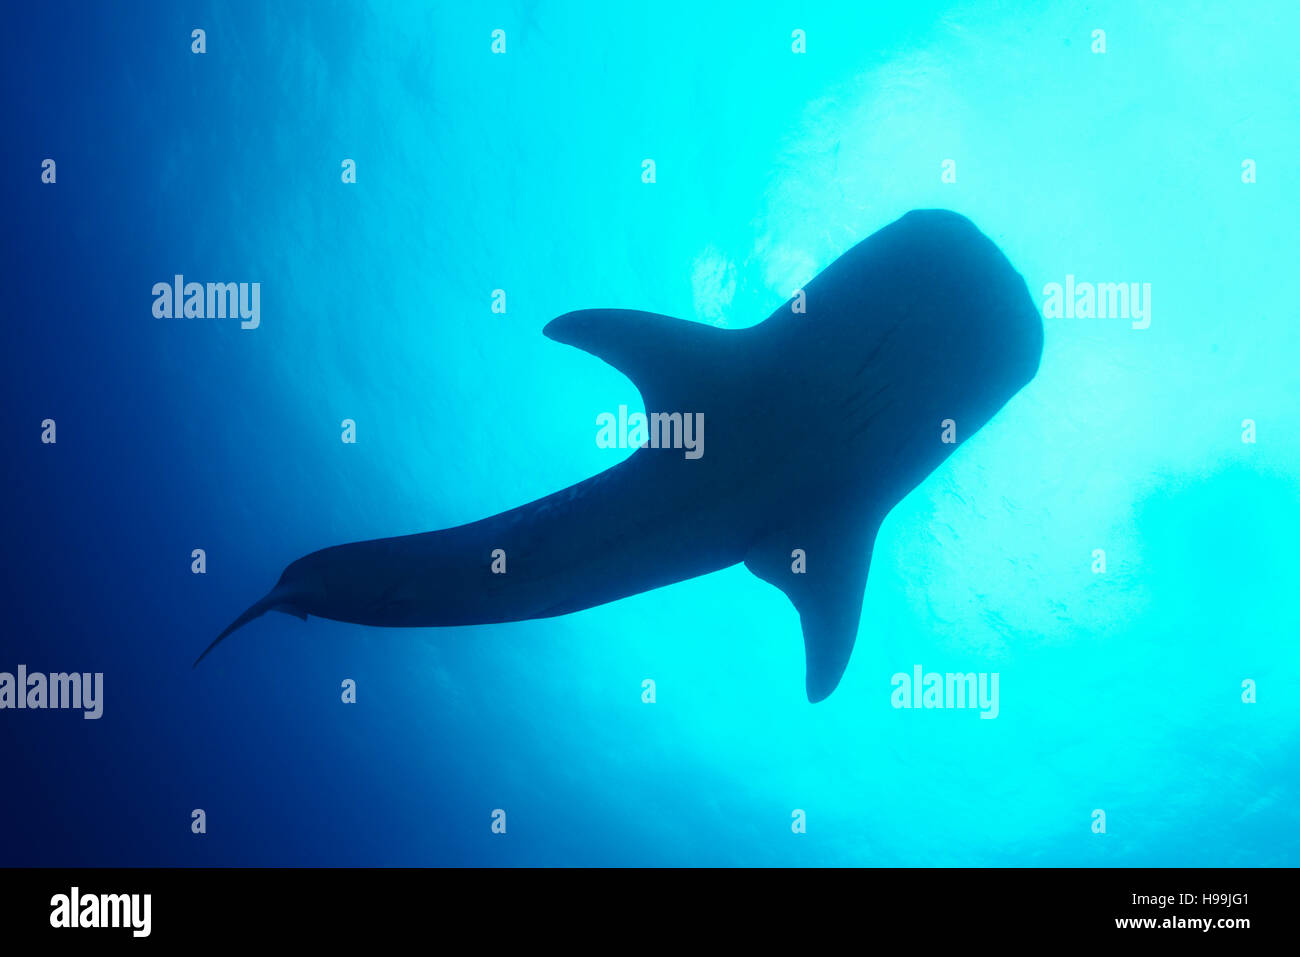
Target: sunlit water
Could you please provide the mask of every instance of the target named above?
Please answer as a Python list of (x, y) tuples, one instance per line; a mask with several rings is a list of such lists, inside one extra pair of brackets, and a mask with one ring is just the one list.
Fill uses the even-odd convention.
[[(410, 4), (302, 4), (291, 15), (249, 5), (159, 4), (132, 14), (28, 6), (4, 39), (6, 138), (6, 612), (1, 669), (104, 671), (104, 718), (30, 711), (2, 713), (6, 863), (497, 864), (1246, 865), (1299, 863), (1297, 401), (1295, 37), (1300, 19), (1289, 4), (1180, 4), (1161, 14), (1130, 3), (955, 5), (665, 5), (593, 12), (569, 5)], [(458, 525), (534, 499), (608, 467), (628, 453), (595, 447), (595, 414), (641, 398), (613, 368), (540, 335), (550, 317), (592, 305), (639, 308), (737, 328), (757, 322), (853, 243), (917, 206), (958, 209), (1000, 245), (1039, 301), (1049, 282), (1150, 282), (1150, 321), (1049, 317), (1040, 375), (890, 514), (876, 541), (856, 651), (838, 691), (818, 706), (806, 702), (799, 617), (782, 594), (739, 567), (561, 619), (465, 629), (390, 631), (268, 614), (191, 671), (194, 656), (294, 558), (329, 544)], [(261, 325), (153, 319), (150, 288), (178, 273), (197, 280), (261, 281)], [(1000, 713), (891, 708), (892, 674), (924, 670), (999, 673)], [(44, 418), (58, 420), (58, 445), (38, 443)], [(57, 158), (57, 184), (39, 183), (43, 158)], [(207, 574), (191, 574), (192, 549), (206, 549)], [(208, 833), (191, 834), (192, 809), (206, 810)], [(193, 28), (206, 29), (207, 53), (190, 52)], [(357, 422), (356, 445), (339, 441), (344, 418)], [(492, 29), (506, 30), (506, 54), (491, 54)], [(490, 833), (496, 808), (507, 811), (507, 834)], [(343, 159), (356, 160), (357, 183), (341, 183)], [(346, 678), (357, 681), (357, 704), (339, 700)]]

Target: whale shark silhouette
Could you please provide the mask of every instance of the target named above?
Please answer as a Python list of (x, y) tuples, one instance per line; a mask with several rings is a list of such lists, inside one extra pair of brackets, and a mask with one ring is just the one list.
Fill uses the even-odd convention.
[[(679, 450), (642, 446), (623, 462), (585, 481), (523, 506), (457, 528), (327, 547), (290, 563), (273, 589), (222, 632), (194, 664), (234, 631), (270, 610), (374, 626), (421, 627), (497, 623), (564, 615), (739, 564), (783, 591), (799, 612), (805, 644), (807, 697), (820, 702), (836, 688), (855, 644), (874, 539), (886, 513), (1034, 377), (1041, 358), (1044, 329), (1027, 287), (1000, 250), (965, 217), (945, 210), (914, 210), (855, 245), (805, 286), (801, 312), (797, 295), (757, 326), (733, 330), (637, 311), (595, 308), (561, 315), (542, 329), (549, 338), (584, 349), (624, 373), (639, 389), (647, 411), (680, 410), (702, 415), (709, 432), (708, 453), (692, 460)], [(506, 572), (492, 568), (503, 551)]]

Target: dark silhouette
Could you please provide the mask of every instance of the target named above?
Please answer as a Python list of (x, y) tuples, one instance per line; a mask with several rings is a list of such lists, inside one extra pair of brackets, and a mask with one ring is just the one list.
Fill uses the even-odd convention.
[[(888, 511), (1036, 375), (1044, 342), (1041, 320), (1024, 282), (997, 247), (967, 219), (949, 211), (917, 210), (883, 228), (845, 253), (806, 286), (806, 313), (795, 312), (792, 299), (759, 325), (735, 331), (631, 310), (586, 310), (563, 315), (545, 326), (545, 335), (603, 358), (637, 384), (648, 412), (703, 413), (704, 455), (691, 460), (680, 449), (643, 447), (609, 470), (533, 503), (457, 528), (329, 547), (288, 565), (275, 588), (232, 623), (205, 651), (268, 609), (376, 626), (417, 627), (471, 625), (564, 615), (744, 562), (753, 573), (784, 591), (800, 613), (806, 648), (808, 698), (819, 702), (834, 690), (847, 664), (856, 637), (874, 536)], [(494, 549), (505, 552), (507, 573), (492, 572)], [(943, 442), (941, 422), (954, 420), (956, 442)]]

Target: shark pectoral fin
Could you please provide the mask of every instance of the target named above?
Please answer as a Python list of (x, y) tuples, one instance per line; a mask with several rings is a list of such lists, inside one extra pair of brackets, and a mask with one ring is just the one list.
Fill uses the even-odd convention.
[(824, 517), (802, 524), (786, 527), (766, 536), (747, 552), (744, 563), (755, 575), (783, 590), (800, 614), (806, 653), (806, 690), (810, 702), (822, 701), (836, 688), (848, 664), (858, 631), (870, 556), (879, 524), (874, 522), (856, 524)]
[(566, 313), (544, 326), (543, 333), (553, 340), (574, 346), (600, 358), (627, 376), (637, 387), (649, 410), (666, 411), (694, 383), (718, 375), (719, 352), (734, 334), (718, 327), (642, 311), (615, 309), (590, 309)]

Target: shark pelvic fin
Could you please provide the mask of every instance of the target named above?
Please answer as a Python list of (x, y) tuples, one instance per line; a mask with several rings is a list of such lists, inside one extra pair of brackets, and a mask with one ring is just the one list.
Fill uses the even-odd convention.
[(617, 309), (590, 309), (566, 313), (544, 326), (543, 332), (548, 338), (577, 347), (603, 360), (627, 376), (637, 387), (649, 411), (666, 411), (690, 402), (692, 391), (717, 376), (720, 355), (735, 334), (719, 327), (647, 312)]
[(813, 703), (826, 699), (837, 686), (848, 664), (858, 631), (871, 552), (879, 525), (876, 521), (852, 521), (833, 514), (821, 514), (772, 531), (750, 548), (744, 560), (746, 567), (758, 577), (781, 589), (799, 612), (805, 643), (807, 697)]

